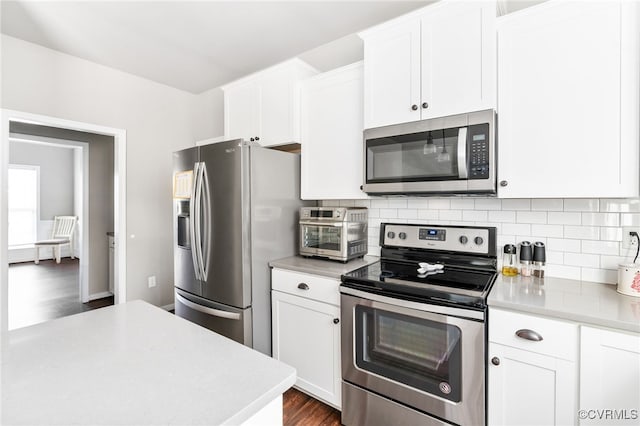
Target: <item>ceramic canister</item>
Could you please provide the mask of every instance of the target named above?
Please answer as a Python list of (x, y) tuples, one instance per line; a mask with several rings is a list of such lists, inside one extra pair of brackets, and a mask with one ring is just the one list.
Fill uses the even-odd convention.
[(618, 277), (617, 290), (619, 293), (631, 296), (640, 297), (640, 263), (630, 263), (628, 264), (620, 264), (618, 268)]

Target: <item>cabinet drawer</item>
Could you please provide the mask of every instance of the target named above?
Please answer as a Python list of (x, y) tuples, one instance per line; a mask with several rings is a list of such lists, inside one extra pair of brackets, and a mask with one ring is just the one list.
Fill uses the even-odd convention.
[(297, 272), (293, 272), (279, 269), (272, 269), (272, 289), (318, 301), (339, 306), (339, 290), (340, 280)]
[[(577, 324), (502, 310), (489, 309), (489, 341), (541, 354), (573, 361), (577, 359), (578, 339), (578, 328)], [(526, 339), (527, 329), (540, 335), (543, 340), (537, 341)], [(522, 331), (523, 337), (517, 336), (518, 331)]]

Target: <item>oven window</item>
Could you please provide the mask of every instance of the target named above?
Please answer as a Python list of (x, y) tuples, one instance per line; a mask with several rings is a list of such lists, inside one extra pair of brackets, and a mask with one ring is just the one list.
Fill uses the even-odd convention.
[(302, 238), (303, 247), (328, 250), (339, 251), (341, 250), (342, 227), (324, 226), (303, 225), (301, 238)]
[(359, 368), (455, 402), (459, 402), (461, 398), (461, 330), (456, 326), (359, 305), (355, 307), (356, 323), (356, 364)]
[(458, 128), (435, 131), (421, 132), (413, 134), (366, 140), (367, 156), (367, 182), (405, 182), (431, 180), (458, 179)]

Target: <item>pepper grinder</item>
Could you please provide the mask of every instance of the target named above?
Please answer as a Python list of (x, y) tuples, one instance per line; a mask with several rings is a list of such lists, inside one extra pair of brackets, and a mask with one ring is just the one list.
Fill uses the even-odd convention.
[(533, 275), (540, 278), (544, 278), (544, 269), (543, 267), (546, 261), (546, 252), (545, 245), (541, 242), (535, 242), (533, 248)]
[(531, 243), (528, 241), (524, 241), (520, 243), (520, 252), (519, 256), (520, 264), (520, 274), (523, 276), (531, 276), (533, 272), (532, 264), (533, 256), (533, 249)]

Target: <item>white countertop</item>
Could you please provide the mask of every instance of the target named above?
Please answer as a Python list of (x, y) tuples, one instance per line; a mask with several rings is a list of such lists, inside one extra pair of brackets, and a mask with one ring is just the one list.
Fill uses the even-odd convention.
[(285, 269), (300, 272), (340, 279), (341, 275), (375, 262), (379, 260), (379, 257), (366, 255), (365, 257), (353, 259), (345, 263), (337, 261), (314, 258), (309, 258), (301, 256), (294, 256), (276, 260), (269, 262), (269, 266), (273, 268)]
[(240, 424), (258, 412), (295, 383), (296, 374), (293, 368), (260, 353), (142, 301), (132, 301), (12, 331), (4, 335), (2, 341), (2, 424), (62, 424), (146, 425), (157, 424), (196, 425)]
[(640, 298), (624, 295), (617, 293), (615, 285), (548, 277), (541, 279), (533, 277), (506, 277), (500, 274), (497, 279), (489, 295), (487, 303), (491, 307), (496, 307), (570, 320), (586, 324), (636, 332), (640, 332)]

